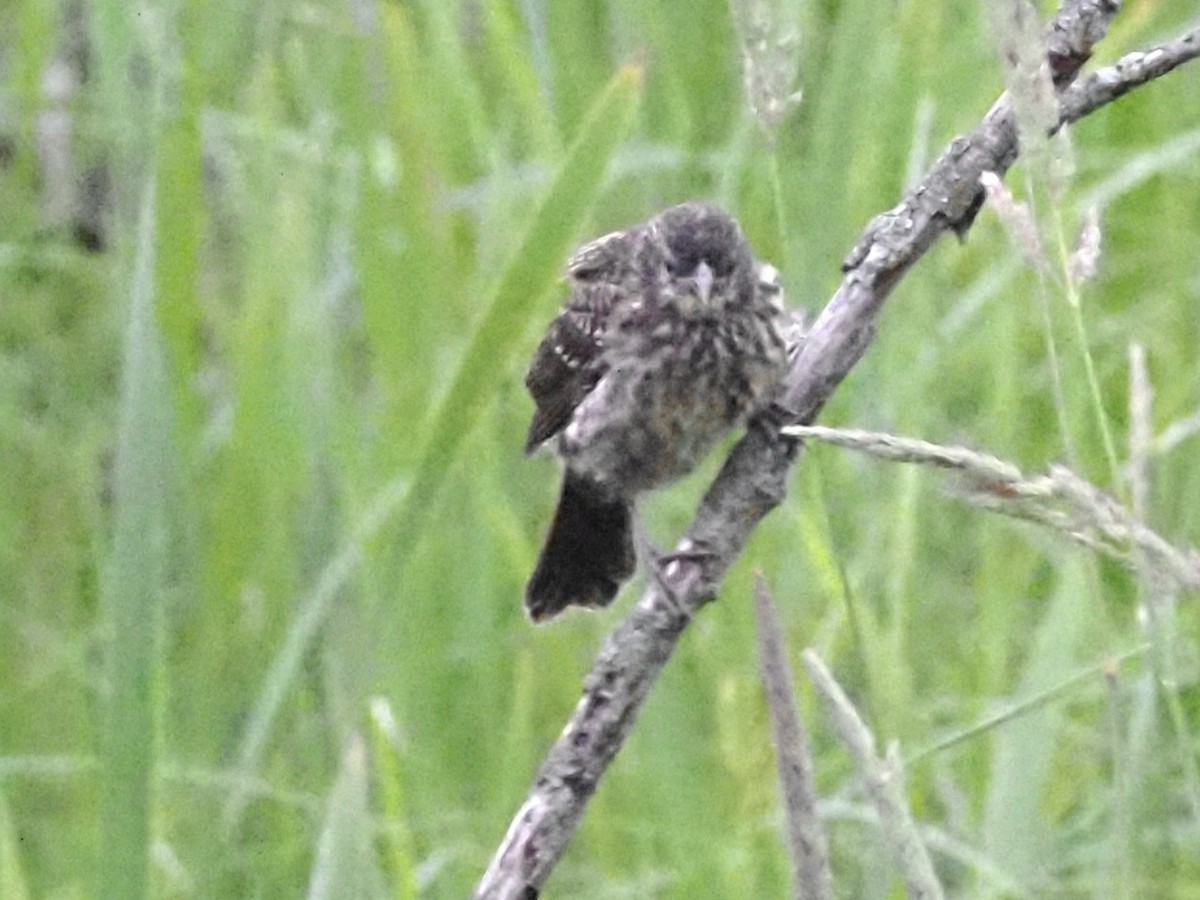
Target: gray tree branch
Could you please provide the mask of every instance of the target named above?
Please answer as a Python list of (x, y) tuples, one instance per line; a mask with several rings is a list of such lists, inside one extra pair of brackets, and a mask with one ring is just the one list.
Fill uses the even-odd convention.
[[(599, 781), (624, 742), (645, 699), (694, 614), (710, 599), (760, 521), (784, 499), (789, 472), (800, 451), (800, 442), (779, 433), (783, 424), (810, 424), (871, 343), (884, 302), (908, 269), (945, 232), (966, 233), (982, 201), (979, 177), (985, 171), (1004, 173), (1018, 157), (1017, 120), (1007, 97), (1002, 97), (972, 132), (953, 141), (917, 187), (895, 209), (873, 219), (844, 263), (842, 284), (814, 324), (781, 390), (778, 406), (755, 421), (729, 455), (677, 549), (680, 558), (652, 581), (632, 610), (606, 639), (584, 683), (583, 695), (559, 739), (554, 743), (475, 892), (476, 898), (534, 898), (563, 853)], [(1133, 54), (1077, 83), (1075, 77), (1119, 8), (1117, 0), (1064, 0), (1047, 36), (1048, 60), (1061, 105), (1056, 128), (1075, 120), (1197, 55), (1197, 33), (1142, 54)]]

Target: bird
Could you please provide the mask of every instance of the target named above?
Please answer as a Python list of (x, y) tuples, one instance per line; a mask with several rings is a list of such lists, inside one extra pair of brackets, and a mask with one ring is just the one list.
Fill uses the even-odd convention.
[(778, 270), (756, 259), (736, 218), (713, 204), (691, 201), (667, 208), (647, 221), (585, 243), (567, 260), (565, 279), (570, 292), (535, 351), (524, 382), (535, 406), (525, 445), (526, 456), (548, 444), (563, 463), (562, 488), (550, 528), (525, 591), (526, 612), (535, 623), (550, 619), (569, 606), (606, 607), (636, 570), (633, 519), (635, 498), (688, 475), (721, 437), (767, 406), (788, 364), (787, 327)]

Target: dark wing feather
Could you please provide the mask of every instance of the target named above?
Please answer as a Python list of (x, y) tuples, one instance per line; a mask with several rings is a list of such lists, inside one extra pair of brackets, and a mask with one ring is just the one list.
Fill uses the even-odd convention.
[(534, 355), (525, 382), (535, 404), (535, 410), (524, 449), (528, 453), (566, 427), (578, 406), (595, 387), (607, 369), (603, 356), (605, 339), (612, 312), (636, 285), (637, 280), (633, 275), (643, 231), (641, 227), (609, 234), (583, 245), (568, 260), (566, 273), (573, 289), (560, 314), (552, 323)]
[(535, 403), (535, 410), (524, 449), (527, 454), (565, 427), (577, 406), (595, 386), (606, 368), (600, 360), (603, 345), (577, 313), (569, 309), (555, 319), (536, 351), (525, 379), (525, 383)]

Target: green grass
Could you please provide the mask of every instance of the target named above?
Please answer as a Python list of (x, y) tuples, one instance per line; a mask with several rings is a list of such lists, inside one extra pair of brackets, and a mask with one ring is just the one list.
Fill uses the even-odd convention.
[[(625, 605), (534, 629), (521, 614), (521, 591), (557, 495), (554, 463), (520, 454), (529, 412), (522, 367), (558, 301), (557, 267), (573, 244), (695, 196), (735, 210), (760, 253), (780, 266), (791, 300), (815, 311), (836, 285), (840, 260), (869, 216), (889, 206), (947, 141), (976, 123), (1004, 83), (977, 4), (800, 3), (803, 101), (769, 148), (742, 97), (739, 50), (728, 8), (720, 3), (379, 2), (88, 4), (89, 80), (72, 101), (78, 166), (106, 161), (114, 177), (110, 249), (93, 255), (41, 216), (36, 144), (42, 73), (61, 46), (57, 4), (13, 0), (0, 11), (0, 136), (15, 148), (0, 172), (0, 762), (0, 896), (25, 897), (467, 896), (575, 701), (594, 649)], [(788, 876), (751, 615), (752, 569), (766, 572), (794, 654), (816, 645), (884, 742), (900, 741), (914, 815), (973, 852), (933, 852), (950, 891), (969, 896), (1200, 897), (1196, 598), (1180, 598), (1174, 649), (1124, 660), (1106, 680), (1102, 663), (1147, 640), (1136, 613), (1149, 588), (1064, 539), (966, 508), (927, 474), (814, 445), (799, 465), (788, 503), (765, 522), (720, 595), (691, 628), (589, 810), (547, 897), (784, 897)], [(1200, 232), (1200, 70), (1185, 69), (1082, 122), (1072, 134), (1076, 172), (1057, 211), (1068, 248), (1087, 204), (1100, 202), (1105, 245), (1099, 277), (1073, 298), (1046, 285), (1065, 415), (1056, 408), (1036, 275), (1021, 267), (998, 221), (986, 210), (964, 244), (943, 241), (895, 291), (875, 345), (829, 405), (821, 421), (977, 446), (1035, 471), (1066, 457), (1063, 423), (1080, 472), (1114, 492), (1105, 430), (1120, 468), (1128, 447), (1128, 343), (1147, 347), (1157, 431), (1200, 408), (1195, 236)], [(845, 753), (835, 743), (805, 682), (799, 700), (815, 743), (838, 887), (847, 897), (899, 895)], [(1154, 459), (1149, 524), (1176, 543), (1200, 544), (1199, 436)], [(1186, 5), (1127, 0), (1101, 61), (1181, 29)], [(681, 531), (719, 460), (642, 508), (651, 536), (664, 545)]]

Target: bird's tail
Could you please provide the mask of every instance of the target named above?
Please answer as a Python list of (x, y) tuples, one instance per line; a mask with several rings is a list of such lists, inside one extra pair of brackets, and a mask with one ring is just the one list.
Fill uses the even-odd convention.
[(526, 610), (535, 623), (553, 617), (569, 605), (603, 607), (611, 602), (622, 583), (634, 573), (636, 562), (632, 532), (630, 502), (620, 498), (615, 499), (592, 480), (566, 470), (556, 513), (536, 567), (526, 587)]

